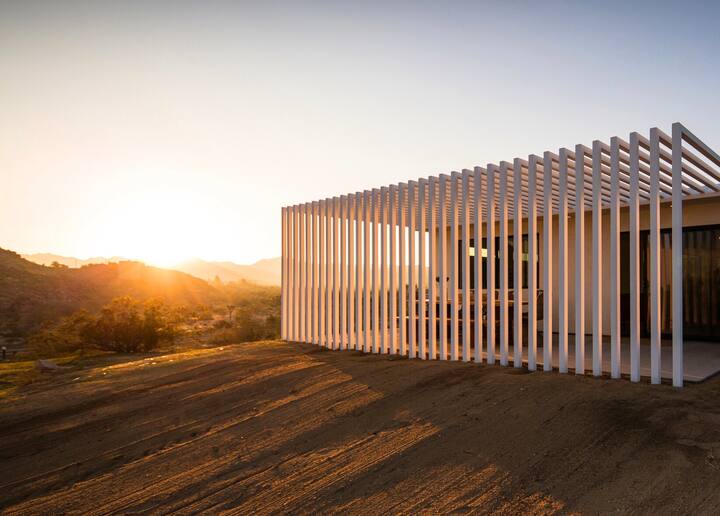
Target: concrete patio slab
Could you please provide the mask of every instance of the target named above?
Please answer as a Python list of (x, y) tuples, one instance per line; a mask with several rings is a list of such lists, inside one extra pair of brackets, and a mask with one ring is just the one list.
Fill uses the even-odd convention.
[[(691, 341), (685, 341), (684, 346), (684, 381), (689, 382), (700, 382), (720, 372), (720, 343)], [(668, 380), (672, 380), (672, 348), (670, 340), (663, 340), (661, 351), (661, 377)], [(650, 339), (641, 339), (640, 371), (643, 378), (650, 378)], [(623, 375), (630, 376), (630, 345), (629, 338), (623, 338), (621, 346), (621, 371)], [(585, 369), (587, 374), (592, 374), (592, 336), (586, 336), (585, 343)], [(610, 342), (609, 337), (603, 340), (603, 372), (609, 374), (611, 369)], [(568, 347), (568, 361), (569, 369), (574, 372), (575, 360), (575, 336), (570, 336), (570, 343)], [(559, 366), (557, 334), (553, 336), (553, 366), (556, 370)], [(543, 347), (539, 343), (537, 353), (538, 370), (542, 370), (543, 363)], [(523, 357), (523, 364), (527, 367), (527, 342), (524, 342)], [(514, 346), (510, 345), (508, 354), (509, 362), (513, 363)], [(496, 351), (496, 361), (500, 360), (500, 353)]]

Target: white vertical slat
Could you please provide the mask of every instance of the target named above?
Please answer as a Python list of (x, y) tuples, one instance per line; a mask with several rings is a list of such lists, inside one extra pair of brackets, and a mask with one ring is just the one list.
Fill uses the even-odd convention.
[(509, 300), (508, 285), (508, 249), (509, 245), (508, 224), (508, 185), (509, 163), (505, 162), (500, 162), (500, 195), (498, 207), (499, 212), (500, 260), (500, 288), (499, 292), (500, 302), (500, 363), (504, 366), (508, 365), (509, 332), (508, 315)]
[(522, 248), (523, 240), (522, 223), (523, 225), (522, 194), (521, 182), (522, 180), (522, 163), (520, 159), (515, 159), (513, 163), (513, 190), (514, 208), (513, 212), (514, 248), (514, 266), (513, 277), (514, 337), (513, 341), (514, 347), (514, 367), (518, 368), (522, 367), (523, 355), (523, 256)]
[(470, 361), (471, 357), (470, 350), (472, 329), (471, 324), (470, 269), (470, 259), (469, 255), (470, 243), (470, 190), (469, 183), (471, 171), (463, 169), (462, 174), (461, 232), (461, 239), (462, 243), (460, 259), (462, 275), (462, 360), (466, 362)]
[(355, 350), (361, 351), (364, 345), (363, 334), (363, 303), (364, 281), (363, 269), (364, 265), (363, 258), (363, 238), (364, 198), (362, 192), (356, 192), (355, 199), (355, 279)]
[(558, 339), (559, 373), (568, 373), (568, 246), (567, 242), (568, 202), (568, 150), (564, 148), (559, 151), (559, 177), (560, 181), (559, 188), (558, 244), (558, 328), (559, 334)]
[(305, 254), (304, 243), (305, 239), (304, 222), (304, 204), (299, 204), (298, 209), (298, 296), (298, 341), (305, 342), (305, 286)]
[(660, 322), (660, 231), (659, 182), (660, 158), (660, 148), (659, 133), (657, 128), (652, 128), (650, 132), (650, 195), (649, 208), (650, 214), (649, 247), (650, 277), (649, 284), (650, 306), (649, 310), (651, 351), (651, 384), (661, 384), (661, 345)]
[(295, 245), (296, 249), (295, 267), (296, 271), (296, 291), (295, 295), (296, 299), (295, 330), (295, 342), (302, 342), (303, 334), (302, 315), (303, 317), (302, 302), (303, 274), (302, 237), (303, 233), (302, 220), (302, 205), (300, 204), (295, 206), (296, 232), (296, 241)]
[(381, 353), (388, 354), (388, 279), (387, 248), (388, 208), (388, 187), (382, 187), (380, 191), (380, 236), (381, 244), (380, 248), (381, 254), (380, 264), (381, 268), (380, 293), (381, 312), (379, 328), (380, 330), (380, 341)]
[(496, 205), (495, 198), (497, 169), (496, 165), (488, 164), (487, 169), (487, 191), (486, 224), (487, 244), (486, 271), (487, 279), (486, 314), (487, 342), (487, 364), (495, 364), (496, 340), (496, 330), (495, 326), (496, 316), (496, 299), (495, 280), (496, 272), (495, 262), (496, 258), (495, 231), (495, 215)]
[(389, 262), (390, 270), (390, 286), (389, 307), (390, 329), (390, 353), (394, 354), (398, 354), (397, 323), (398, 274), (397, 232), (397, 202), (396, 197), (397, 193), (397, 189), (395, 185), (391, 185), (389, 191), (389, 203), (388, 207), (390, 220), (390, 258)]
[(438, 263), (439, 277), (438, 283), (439, 295), (439, 338), (438, 343), (440, 360), (447, 360), (447, 262), (447, 210), (448, 176), (443, 173), (440, 177), (440, 203), (438, 237), (439, 243), (438, 247), (439, 251)]
[(482, 264), (482, 219), (482, 169), (479, 167), (475, 167), (473, 173), (474, 199), (473, 197), (474, 211), (473, 225), (474, 227), (474, 256), (475, 260), (474, 265), (474, 319), (474, 359), (477, 364), (482, 362), (483, 335), (482, 308), (483, 295)]
[(416, 314), (417, 309), (416, 294), (416, 282), (417, 268), (416, 264), (417, 256), (416, 250), (417, 246), (416, 227), (417, 218), (416, 211), (417, 185), (417, 181), (410, 181), (408, 185), (408, 234), (409, 238), (408, 267), (408, 350), (409, 359), (417, 357), (417, 347)]
[(537, 164), (539, 157), (533, 155), (529, 157), (528, 176), (528, 345), (528, 369), (534, 372), (537, 368), (537, 236), (537, 220), (536, 216), (537, 208)]
[(611, 378), (621, 378), (620, 296), (620, 223), (619, 206), (620, 202), (619, 179), (619, 140), (614, 136), (611, 140), (611, 180), (610, 233), (610, 307), (611, 329)]
[(682, 145), (683, 129), (681, 124), (675, 122), (672, 127), (672, 275), (672, 352), (673, 358), (672, 371), (673, 387), (683, 387), (684, 371), (683, 352), (683, 243), (682, 226), (683, 222), (682, 201)]
[(553, 253), (552, 230), (552, 156), (551, 152), (545, 152), (543, 158), (543, 179), (544, 183), (543, 194), (543, 306), (543, 371), (552, 371), (553, 365), (553, 309), (552, 294), (553, 284), (552, 271)]
[(355, 195), (349, 194), (347, 198), (348, 200), (346, 212), (348, 219), (348, 234), (347, 245), (348, 249), (347, 270), (348, 277), (347, 286), (348, 335), (348, 349), (355, 349), (356, 342), (355, 323), (355, 279), (356, 275), (355, 270), (355, 236), (354, 238), (356, 216), (355, 211)]
[(304, 258), (305, 262), (304, 269), (304, 284), (303, 288), (304, 310), (304, 342), (308, 343), (312, 342), (312, 333), (311, 328), (312, 320), (311, 273), (311, 204), (307, 203), (303, 205), (305, 231), (304, 246)]
[(364, 304), (364, 313), (363, 318), (364, 322), (363, 329), (363, 351), (368, 354), (371, 350), (371, 290), (372, 286), (371, 275), (371, 255), (370, 257), (371, 247), (370, 236), (371, 230), (371, 211), (372, 207), (371, 196), (371, 192), (366, 190), (364, 194), (364, 291), (363, 300)]
[(378, 232), (379, 214), (379, 197), (380, 191), (374, 188), (371, 193), (372, 203), (371, 211), (372, 237), (372, 269), (371, 267), (372, 277), (371, 310), (372, 312), (371, 318), (372, 322), (372, 353), (378, 353), (380, 348), (379, 333), (379, 236)]
[(319, 264), (318, 281), (318, 334), (320, 346), (326, 346), (328, 341), (326, 332), (327, 328), (326, 323), (327, 314), (326, 309), (326, 295), (327, 281), (326, 240), (325, 207), (326, 202), (322, 199), (318, 204), (318, 229), (319, 233), (318, 260)]
[(584, 188), (585, 182), (585, 167), (584, 160), (586, 148), (582, 145), (577, 145), (575, 149), (575, 256), (575, 306), (574, 310), (575, 320), (575, 375), (585, 375), (585, 210)]
[(319, 343), (317, 322), (318, 320), (317, 288), (318, 284), (318, 271), (317, 266), (318, 262), (317, 249), (317, 201), (312, 201), (310, 212), (311, 218), (311, 295), (311, 330), (312, 342), (316, 345)]
[(429, 199), (428, 206), (429, 210), (428, 214), (429, 218), (428, 228), (429, 232), (429, 246), (428, 301), (428, 309), (429, 313), (428, 326), (428, 359), (432, 360), (437, 357), (437, 304), (436, 300), (437, 296), (436, 279), (438, 275), (437, 217), (436, 212), (439, 206), (438, 187), (438, 178), (431, 177), (429, 183)]
[(297, 218), (296, 207), (295, 205), (290, 208), (291, 236), (290, 244), (291, 252), (290, 268), (291, 272), (290, 314), (290, 338), (293, 342), (297, 341), (297, 328), (296, 324), (297, 318), (297, 291), (298, 293), (297, 284)]
[(332, 248), (333, 256), (333, 276), (332, 281), (333, 289), (332, 296), (333, 318), (333, 349), (340, 349), (340, 268), (339, 270), (340, 254), (338, 233), (339, 227), (339, 209), (340, 199), (333, 197), (332, 202), (332, 218), (333, 244)]
[(418, 277), (418, 313), (417, 317), (418, 323), (417, 335), (418, 347), (418, 354), (421, 359), (426, 359), (426, 333), (427, 315), (426, 311), (427, 301), (427, 276), (426, 241), (427, 237), (426, 232), (426, 210), (427, 180), (421, 179), (418, 186), (418, 208), (417, 212), (418, 224), (419, 254)]
[(407, 183), (399, 183), (399, 190), (398, 215), (399, 237), (399, 244), (398, 248), (399, 258), (399, 267), (398, 285), (399, 293), (398, 298), (399, 340), (399, 354), (404, 356), (407, 352), (407, 284), (406, 255), (407, 251), (406, 238), (406, 230)]
[(340, 286), (339, 290), (340, 300), (340, 349), (347, 349), (348, 345), (347, 318), (347, 224), (347, 215), (346, 211), (347, 201), (347, 197), (343, 195), (340, 198), (339, 210), (340, 232)]
[(286, 309), (287, 296), (286, 292), (288, 279), (286, 266), (287, 260), (287, 248), (286, 250), (287, 233), (286, 208), (282, 206), (281, 211), (281, 340), (287, 340), (287, 307)]
[(450, 294), (451, 324), (450, 347), (450, 359), (454, 361), (458, 360), (459, 333), (458, 318), (459, 301), (458, 290), (458, 219), (459, 217), (458, 210), (460, 179), (458, 172), (452, 172), (451, 177), (450, 229), (450, 237), (449, 262)]
[(597, 140), (593, 142), (592, 153), (593, 210), (592, 215), (592, 293), (593, 333), (593, 376), (602, 376), (603, 337), (602, 330), (602, 237), (602, 172), (601, 168), (602, 150), (602, 143)]
[(629, 141), (629, 178), (630, 182), (629, 215), (629, 282), (630, 304), (630, 363), (631, 371), (630, 376), (632, 382), (640, 382), (640, 284), (639, 216), (639, 133), (631, 133)]
[(325, 330), (326, 334), (326, 345), (328, 349), (334, 349), (335, 342), (334, 337), (333, 319), (334, 315), (333, 304), (333, 291), (334, 287), (333, 278), (333, 222), (332, 218), (333, 200), (329, 198), (325, 200), (326, 238), (326, 290), (325, 294), (326, 310)]

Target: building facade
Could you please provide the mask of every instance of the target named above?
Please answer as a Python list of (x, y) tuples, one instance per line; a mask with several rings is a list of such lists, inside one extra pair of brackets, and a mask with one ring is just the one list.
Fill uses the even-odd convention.
[(662, 346), (672, 346), (672, 384), (683, 386), (683, 344), (686, 338), (720, 341), (720, 156), (680, 123), (673, 124), (670, 135), (654, 127), (647, 136), (634, 132), (627, 137), (536, 155), (282, 208), (282, 339), (334, 348), (398, 354), (414, 358), (483, 362), (580, 374), (621, 376), (625, 367), (632, 382), (641, 380), (641, 356), (649, 355), (650, 382), (661, 383)]

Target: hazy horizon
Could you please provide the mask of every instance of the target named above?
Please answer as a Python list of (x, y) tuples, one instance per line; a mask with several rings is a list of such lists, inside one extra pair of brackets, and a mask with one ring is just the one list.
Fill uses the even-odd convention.
[(197, 256), (204, 260), (246, 263), (280, 255), (280, 207), (582, 143), (656, 126), (667, 129), (679, 120), (713, 147), (720, 147), (719, 71), (720, 33), (716, 28), (720, 7), (712, 3), (632, 2), (402, 2), (94, 2), (4, 1), (0, 3), (0, 65), (5, 72), (0, 82), (0, 246), (27, 253), (50, 252), (70, 256), (131, 256), (159, 266)]
[[(26, 252), (22, 250), (14, 249), (7, 249), (24, 257), (37, 256), (55, 256), (71, 260), (77, 260), (81, 262), (87, 262), (93, 260), (124, 260), (146, 262), (141, 257), (137, 257), (116, 255), (110, 256), (92, 255), (86, 256), (66, 255), (50, 251), (30, 252)], [(195, 256), (184, 259), (175, 263), (169, 263), (163, 266), (170, 268), (175, 265), (181, 265), (185, 263), (196, 261), (201, 261), (211, 263), (231, 263), (244, 266), (254, 265), (260, 262), (281, 259), (281, 255), (275, 256), (268, 256), (254, 261), (250, 263), (245, 263), (235, 262), (231, 260), (206, 260), (200, 257)], [(154, 264), (148, 262), (149, 266)]]

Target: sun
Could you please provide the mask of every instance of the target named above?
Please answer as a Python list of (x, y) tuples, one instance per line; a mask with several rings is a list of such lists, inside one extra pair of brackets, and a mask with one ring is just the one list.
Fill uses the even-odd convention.
[(103, 236), (107, 244), (111, 244), (113, 249), (117, 249), (119, 254), (127, 258), (140, 260), (149, 265), (161, 267), (172, 267), (190, 259), (198, 254), (197, 244), (193, 236), (202, 233), (202, 222), (195, 214), (193, 197), (185, 192), (163, 190), (159, 191), (144, 191), (128, 199), (123, 208), (113, 215), (105, 226)]

